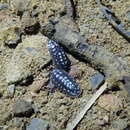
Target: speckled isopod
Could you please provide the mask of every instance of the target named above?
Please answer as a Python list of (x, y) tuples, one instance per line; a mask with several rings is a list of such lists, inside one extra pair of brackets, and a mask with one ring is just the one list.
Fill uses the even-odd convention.
[(48, 42), (48, 49), (52, 58), (53, 62), (55, 68), (62, 69), (66, 71), (69, 71), (70, 69), (71, 63), (69, 59), (65, 53), (65, 52), (62, 47), (55, 42), (56, 41), (50, 40)]
[(63, 70), (58, 69), (54, 69), (51, 73), (50, 80), (52, 85), (56, 88), (57, 88), (62, 92), (67, 95), (73, 97), (79, 97), (80, 93), (81, 95), (81, 90), (79, 84), (75, 82), (73, 78), (66, 72)]

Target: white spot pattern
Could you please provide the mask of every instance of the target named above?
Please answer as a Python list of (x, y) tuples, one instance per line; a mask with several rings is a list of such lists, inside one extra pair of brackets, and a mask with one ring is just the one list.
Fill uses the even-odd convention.
[(55, 41), (51, 40), (49, 40), (48, 45), (49, 51), (51, 55), (56, 68), (58, 68), (62, 69), (66, 71), (68, 71), (68, 70), (70, 67), (70, 62), (62, 47), (59, 46)]
[(80, 86), (73, 80), (74, 79), (70, 77), (67, 72), (64, 71), (59, 69), (54, 69), (52, 72), (51, 76), (52, 82), (54, 85), (56, 87), (60, 89), (60, 91), (70, 96), (72, 96), (76, 97), (80, 95)]

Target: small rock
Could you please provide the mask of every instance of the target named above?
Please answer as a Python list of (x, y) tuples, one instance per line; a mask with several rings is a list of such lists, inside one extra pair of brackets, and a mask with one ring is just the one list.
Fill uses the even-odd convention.
[(8, 7), (9, 6), (5, 3), (0, 3), (0, 11), (3, 10), (7, 9)]
[(9, 85), (8, 88), (8, 92), (12, 97), (14, 95), (15, 91), (15, 85), (13, 84), (11, 85)]
[(30, 123), (29, 126), (28, 125), (26, 130), (48, 130), (49, 129), (49, 125), (47, 121), (42, 119), (37, 118), (33, 118)]
[(0, 130), (7, 130), (9, 127), (7, 125), (1, 126), (0, 124)]
[(18, 17), (15, 17), (14, 19), (14, 17), (10, 15), (10, 12), (5, 10), (6, 11), (0, 11), (0, 29), (1, 27), (0, 32), (0, 38), (1, 44), (5, 46), (5, 45), (13, 48), (17, 46), (17, 44), (21, 41), (21, 37), (22, 33), (20, 21)]
[(127, 94), (125, 95), (130, 95), (130, 77), (124, 76), (125, 85), (124, 86), (127, 91)]
[(37, 34), (39, 32), (40, 26), (39, 22), (34, 18), (32, 18), (30, 12), (29, 11), (25, 11), (22, 16), (21, 22), (22, 24), (22, 28), (24, 28), (25, 33), (30, 34)]
[(103, 120), (98, 120), (97, 123), (97, 125), (104, 126), (105, 125), (105, 121)]
[(16, 20), (16, 22), (12, 22), (11, 19), (12, 21), (11, 17), (10, 20), (11, 18), (10, 23), (2, 23), (0, 26), (2, 29), (0, 31), (1, 40), (4, 44), (5, 45), (11, 48), (15, 48), (17, 45), (21, 40), (21, 36), (22, 32), (21, 33), (20, 24), (19, 26)]
[(11, 120), (12, 118), (12, 114), (9, 110), (8, 112), (3, 113), (2, 118), (0, 118), (0, 125), (2, 125), (6, 124), (6, 122)]
[(10, 123), (12, 125), (15, 127), (20, 128), (21, 124), (22, 124), (23, 120), (22, 118), (15, 118), (11, 120)]
[(126, 14), (129, 22), (130, 20), (130, 10), (126, 12), (128, 13)]
[(99, 98), (98, 103), (99, 106), (108, 111), (111, 111), (116, 112), (120, 110), (122, 107), (123, 109), (123, 104), (122, 100), (117, 97), (117, 96), (110, 94), (105, 94)]
[(100, 87), (100, 85), (102, 85), (104, 83), (105, 79), (103, 75), (99, 73), (95, 74), (90, 78), (90, 79), (89, 83), (92, 89), (96, 89)]
[(33, 101), (32, 97), (25, 97), (25, 99), (24, 100), (32, 104), (33, 102), (34, 104), (34, 99)]
[(107, 115), (97, 121), (97, 124), (101, 126), (103, 126), (107, 125), (109, 121), (109, 117)]
[[(32, 3), (32, 1), (29, 1), (29, 5), (27, 5), (27, 8), (29, 8), (29, 6), (33, 6), (30, 8), (33, 8), (32, 11), (31, 11), (27, 9), (28, 10), (23, 10), (22, 13), (23, 11), (21, 19), (21, 26), (24, 31), (24, 33), (31, 35), (29, 34), (33, 35), (31, 34), (37, 34), (40, 30), (41, 24), (40, 26), (39, 20), (34, 17), (33, 16), (39, 16), (38, 15), (39, 10), (35, 9), (34, 9), (34, 5), (32, 5), (36, 2)], [(25, 1), (27, 3), (28, 0), (22, 0)], [(16, 0), (20, 2), (22, 1), (18, 0)], [(35, 10), (35, 14), (33, 11)], [(33, 15), (32, 17), (32, 12), (33, 14)]]
[(16, 12), (23, 12), (28, 9), (29, 1), (30, 0), (21, 0), (23, 1), (19, 0), (11, 0), (10, 3), (10, 5), (13, 11), (14, 10)]
[(73, 78), (77, 78), (80, 77), (80, 72), (77, 66), (75, 65), (73, 65), (73, 67), (72, 65), (69, 73)]
[(106, 114), (106, 117), (105, 115), (103, 119), (107, 124), (109, 122), (109, 118)]
[[(7, 65), (6, 72), (6, 80), (8, 84), (18, 83), (23, 81), (29, 77), (33, 77), (31, 76), (36, 73), (39, 69), (46, 65), (50, 60), (50, 56), (48, 51), (47, 46), (48, 39), (45, 37), (41, 35), (33, 35), (24, 39), (22, 43), (17, 46), (11, 59)], [(32, 81), (32, 78), (31, 79)]]
[[(44, 35), (49, 37), (49, 38), (53, 36), (54, 32), (54, 30), (55, 30), (53, 25), (49, 23), (47, 25), (41, 24), (41, 28), (40, 32)], [(49, 31), (48, 32), (48, 30), (49, 30)]]
[(24, 117), (28, 117), (32, 115), (33, 112), (34, 114), (34, 108), (33, 110), (32, 104), (24, 100), (20, 100), (16, 102), (13, 106), (12, 113), (13, 111), (14, 116), (22, 117), (26, 116)]
[(124, 119), (120, 119), (112, 121), (112, 125), (111, 123), (112, 128), (116, 129), (117, 130), (125, 130), (123, 129), (127, 128), (128, 124), (126, 120)]
[(30, 86), (31, 88), (31, 92), (32, 96), (36, 95), (41, 89), (48, 80), (49, 79), (40, 79), (42, 80), (37, 80), (33, 82), (34, 83)]
[(38, 9), (34, 9), (31, 13), (32, 18), (37, 17), (39, 12), (39, 10)]

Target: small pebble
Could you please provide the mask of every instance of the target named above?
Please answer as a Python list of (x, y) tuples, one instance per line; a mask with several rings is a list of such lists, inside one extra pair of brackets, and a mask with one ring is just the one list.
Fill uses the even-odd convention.
[(15, 85), (13, 84), (11, 85), (9, 85), (8, 88), (8, 92), (12, 97), (14, 95), (15, 91)]
[(130, 20), (130, 11), (127, 11), (127, 16), (129, 22)]
[(80, 78), (80, 73), (79, 69), (76, 65), (72, 65), (74, 66), (71, 66), (71, 68), (69, 72), (69, 76), (70, 75), (74, 78)]
[(31, 103), (28, 102), (24, 100), (20, 100), (16, 102), (13, 106), (12, 113), (13, 111), (14, 116), (23, 117), (27, 117), (31, 116), (34, 112), (34, 110)]
[(47, 81), (49, 79), (39, 79), (41, 80), (37, 80), (33, 82), (34, 83), (30, 86), (31, 90), (31, 93), (33, 96), (37, 94), (38, 92), (39, 94), (39, 92), (44, 85)]
[(109, 117), (107, 115), (97, 121), (97, 124), (101, 126), (103, 126), (107, 125), (109, 121)]
[(34, 101), (32, 98), (33, 97), (25, 97), (25, 101), (32, 104)]
[(15, 127), (20, 128), (21, 124), (22, 124), (23, 120), (22, 118), (14, 118), (10, 121), (10, 125), (13, 125)]
[(7, 125), (1, 126), (0, 124), (0, 130), (4, 130), (8, 129), (8, 126)]
[(126, 120), (124, 119), (116, 119), (118, 120), (113, 120), (111, 125), (114, 129), (119, 130), (123, 130), (127, 128), (128, 124)]
[(30, 123), (27, 127), (27, 129), (25, 130), (48, 130), (49, 128), (49, 123), (45, 120), (37, 118), (33, 118)]
[(104, 83), (105, 79), (105, 78), (102, 74), (98, 73), (96, 74), (94, 74), (90, 79), (89, 83), (92, 89), (98, 89), (100, 86), (101, 85)]
[(122, 99), (112, 94), (105, 94), (101, 96), (98, 101), (98, 105), (102, 108), (108, 111), (110, 111), (113, 112), (111, 111), (116, 112), (120, 110), (123, 109), (123, 101), (121, 100)]
[(5, 3), (0, 3), (0, 11), (3, 10), (7, 9), (8, 7), (9, 6)]

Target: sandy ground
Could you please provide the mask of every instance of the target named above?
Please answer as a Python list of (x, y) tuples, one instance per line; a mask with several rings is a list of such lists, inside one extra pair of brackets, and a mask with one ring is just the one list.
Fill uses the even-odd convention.
[[(83, 91), (83, 93), (80, 98), (73, 99), (57, 91), (51, 94), (50, 94), (48, 89), (44, 87), (34, 98), (31, 94), (31, 85), (27, 86), (17, 85), (14, 96), (10, 97), (7, 90), (7, 85), (5, 75), (6, 66), (13, 54), (14, 49), (11, 49), (3, 44), (2, 39), (0, 42), (0, 96), (0, 124), (1, 126), (5, 125), (9, 126), (8, 130), (21, 130), (29, 123), (32, 118), (36, 117), (44, 119), (48, 121), (50, 125), (50, 129), (61, 130), (66, 128), (66, 124), (75, 118), (76, 113), (78, 113), (83, 107), (87, 101), (91, 98), (94, 91), (92, 90), (88, 81), (93, 74), (98, 72), (89, 66), (89, 65), (79, 61), (78, 60), (76, 65), (78, 78), (75, 79), (80, 85)], [(95, 0), (76, 0), (76, 4), (77, 16), (76, 23), (78, 28), (83, 36), (92, 44), (99, 45), (118, 55), (125, 56), (123, 55), (127, 54), (130, 48), (130, 44), (111, 27), (108, 22), (103, 16), (98, 7)], [(97, 101), (94, 105), (88, 112), (83, 119), (78, 125), (76, 129), (79, 130), (115, 130), (113, 123), (116, 120), (120, 119), (125, 120), (126, 124), (130, 124), (130, 106), (122, 92), (118, 90), (114, 91), (115, 90), (105, 93), (111, 96), (118, 96), (119, 104), (115, 105), (116, 103), (111, 107), (111, 110), (106, 109), (106, 106), (102, 107)], [(60, 17), (60, 13), (64, 10), (64, 2), (61, 0), (44, 0), (41, 5), (38, 0), (33, 1), (31, 6), (27, 6), (28, 10), (32, 10), (34, 5), (37, 5), (39, 13), (38, 18), (39, 22), (46, 23), (50, 19), (57, 19)], [(12, 106), (18, 99), (25, 99), (33, 102), (33, 105), (40, 111), (35, 113), (29, 118), (20, 118), (21, 122), (21, 126), (17, 128), (13, 120), (19, 117), (9, 118), (9, 117)], [(127, 22), (126, 13), (128, 9), (128, 4), (129, 0), (104, 0), (106, 5), (110, 5), (116, 14), (122, 22)], [(18, 17), (16, 14), (17, 8), (12, 4), (12, 11), (8, 10), (0, 11), (0, 24), (3, 25), (5, 21), (13, 17), (14, 19)], [(48, 73), (52, 65), (47, 68), (39, 72), (35, 75), (35, 79), (42, 79), (44, 74)], [(125, 57), (125, 61), (126, 59), (129, 63), (129, 57)], [(130, 129), (130, 125), (127, 125), (128, 129)], [(1, 0), (2, 3), (7, 1)], [(111, 101), (107, 104), (111, 105)], [(75, 61), (72, 57), (71, 59)], [(118, 107), (120, 103), (121, 105)]]

